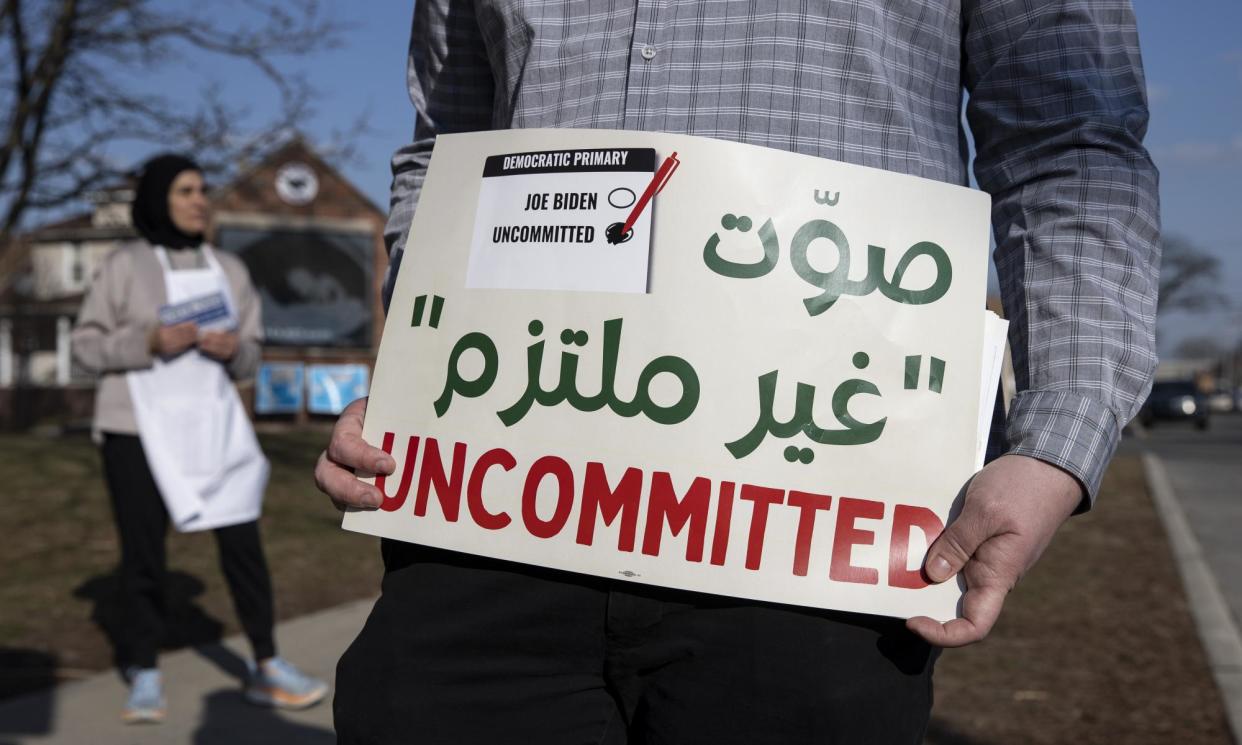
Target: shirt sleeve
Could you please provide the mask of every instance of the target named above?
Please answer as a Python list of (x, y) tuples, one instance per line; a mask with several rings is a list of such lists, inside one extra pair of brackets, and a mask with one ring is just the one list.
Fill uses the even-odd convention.
[(968, 94), (967, 117), (977, 146), (975, 173), (980, 186), (992, 195), (995, 256), (1010, 333), (1018, 392), (1011, 405), (1004, 432), (1008, 451), (1045, 460), (1076, 476), (1085, 490), (1083, 509), (1090, 508), (1125, 424), (1134, 416), (1149, 391), (1156, 362), (1154, 334), (1159, 258), (1158, 173), (1142, 143), (1149, 117), (1134, 15), (1128, 0), (1032, 2), (1028, 0), (973, 0), (963, 3), (963, 79)]
[(109, 255), (90, 285), (71, 334), (71, 350), (74, 361), (86, 372), (97, 374), (149, 368), (153, 364), (149, 337), (152, 329), (133, 322), (125, 311), (131, 296), (128, 279), (130, 275), (129, 256), (119, 251)]
[(415, 110), (415, 125), (412, 143), (398, 149), (392, 160), (392, 181), (389, 216), (384, 233), (390, 256), (382, 294), (385, 310), (389, 304), (405, 247), (406, 236), (412, 221), (437, 134), (483, 130), (491, 127), (495, 86), (486, 46), (474, 13), (474, 4), (444, 0), (419, 0), (415, 5), (407, 63), (407, 81), (409, 96)]
[(262, 357), (263, 328), (261, 317), (261, 303), (244, 264), (238, 260), (228, 273), (232, 294), (237, 305), (238, 323), (238, 347), (233, 357), (226, 366), (231, 378), (235, 380), (249, 379), (255, 376)]

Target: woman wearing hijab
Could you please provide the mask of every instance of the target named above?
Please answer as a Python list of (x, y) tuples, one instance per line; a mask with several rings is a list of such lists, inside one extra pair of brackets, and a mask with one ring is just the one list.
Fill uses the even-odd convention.
[(224, 576), (255, 657), (245, 696), (254, 703), (301, 709), (321, 701), (328, 685), (304, 674), (276, 654), (271, 585), (257, 524), (269, 470), (232, 381), (254, 375), (260, 359), (261, 328), (259, 302), (243, 263), (229, 253), (218, 253), (203, 241), (209, 213), (202, 171), (190, 158), (163, 154), (143, 165), (132, 207), (133, 226), (144, 240), (120, 247), (107, 258), (93, 280), (72, 335), (73, 356), (82, 366), (100, 375), (92, 433), (99, 442), (121, 548), (120, 584), (124, 619), (122, 647), (131, 664), (125, 671), (132, 687), (122, 715), (129, 722), (159, 721), (164, 717), (165, 700), (156, 658), (163, 631), (163, 592), (166, 570), (165, 539), (169, 521), (179, 531), (214, 530)]

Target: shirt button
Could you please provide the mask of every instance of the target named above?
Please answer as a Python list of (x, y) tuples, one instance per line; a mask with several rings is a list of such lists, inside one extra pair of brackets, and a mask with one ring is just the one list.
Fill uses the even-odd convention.
[(652, 60), (656, 55), (656, 51), (654, 47), (650, 46), (644, 46), (641, 51), (641, 56), (646, 60)]

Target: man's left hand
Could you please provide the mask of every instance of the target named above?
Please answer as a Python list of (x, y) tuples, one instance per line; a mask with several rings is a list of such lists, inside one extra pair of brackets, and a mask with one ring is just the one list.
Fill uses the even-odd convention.
[(238, 335), (234, 333), (210, 331), (205, 333), (199, 340), (198, 347), (203, 354), (221, 362), (228, 362), (235, 356), (239, 343)]
[(1071, 515), (1084, 496), (1079, 482), (1067, 472), (1037, 459), (1016, 455), (1005, 455), (985, 467), (969, 483), (961, 512), (930, 547), (923, 568), (929, 579), (939, 584), (962, 572), (967, 586), (962, 603), (962, 617), (942, 623), (928, 617), (909, 618), (907, 627), (933, 645), (952, 648), (980, 641), (989, 633), (1000, 614), (1006, 595), (1042, 554), (1060, 525)]

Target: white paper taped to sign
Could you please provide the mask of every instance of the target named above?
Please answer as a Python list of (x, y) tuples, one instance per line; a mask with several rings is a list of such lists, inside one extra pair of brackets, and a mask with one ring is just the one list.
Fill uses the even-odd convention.
[(629, 230), (623, 228), (649, 185), (655, 169), (655, 151), (650, 148), (609, 148), (605, 149), (571, 149), (492, 155), (484, 162), (466, 284), (468, 288), (607, 291), (644, 293), (647, 289), (651, 214), (641, 209)]
[[(919, 570), (924, 552), (943, 527), (975, 465), (983, 414), (984, 323), (989, 197), (967, 188), (753, 146), (679, 135), (591, 130), (518, 130), (439, 136), (410, 235), (373, 375), (363, 437), (395, 456), (397, 473), (377, 481), (386, 498), (381, 510), (346, 514), (344, 528), (405, 541), (605, 577), (767, 601), (898, 616), (955, 617), (962, 591), (957, 582), (927, 586)], [(646, 293), (553, 290), (524, 266), (477, 265), (478, 215), (489, 214), (487, 159), (522, 152), (653, 150), (652, 164), (679, 152), (681, 167), (650, 207), (650, 288)], [(570, 175), (519, 195), (591, 191)], [(596, 202), (595, 227), (617, 221)], [(586, 262), (586, 279), (603, 271)]]

